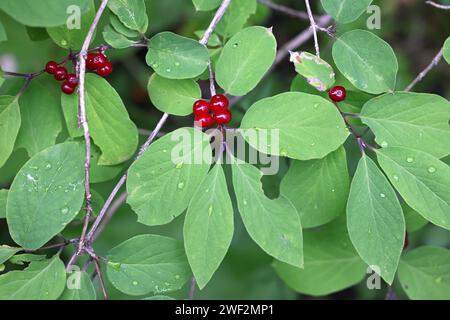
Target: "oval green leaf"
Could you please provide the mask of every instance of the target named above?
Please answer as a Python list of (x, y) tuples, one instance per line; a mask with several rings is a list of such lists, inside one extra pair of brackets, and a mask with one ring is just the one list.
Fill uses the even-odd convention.
[(95, 289), (89, 275), (85, 272), (81, 271), (76, 271), (69, 274), (68, 277), (67, 285), (59, 299), (60, 300), (96, 300), (96, 294)]
[(341, 23), (349, 23), (354, 21), (364, 13), (373, 0), (321, 0), (322, 5), (326, 12), (330, 15), (337, 21)]
[(17, 136), (19, 132), (21, 125), (21, 118), (20, 109), (18, 101), (15, 97), (9, 96), (0, 96), (0, 168), (4, 165), (10, 156), (14, 149), (15, 144)]
[(294, 63), (295, 68), (296, 72), (305, 77), (308, 83), (319, 91), (325, 91), (333, 86), (335, 82), (335, 74), (333, 68), (325, 61), (313, 54), (306, 52), (290, 52), (290, 61)]
[(109, 0), (108, 5), (109, 9), (114, 13), (125, 26), (133, 30), (139, 31), (141, 34), (145, 33), (148, 27), (148, 17), (147, 17), (145, 1), (143, 0)]

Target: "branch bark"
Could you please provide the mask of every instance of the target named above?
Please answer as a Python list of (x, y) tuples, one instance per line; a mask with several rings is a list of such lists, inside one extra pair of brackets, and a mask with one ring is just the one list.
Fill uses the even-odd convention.
[(450, 10), (450, 5), (444, 5), (437, 3), (433, 1), (426, 1), (426, 3), (437, 8), (444, 10)]
[(443, 56), (444, 49), (443, 46), (434, 58), (433, 58), (431, 62), (424, 70), (420, 72), (416, 78), (406, 87), (404, 91), (408, 92), (412, 90), (433, 68), (438, 65), (438, 64), (441, 60)]
[(313, 32), (315, 48), (317, 57), (320, 57), (320, 50), (317, 33), (317, 26), (313, 16), (309, 1), (310, 0), (305, 0), (307, 11), (311, 26)]

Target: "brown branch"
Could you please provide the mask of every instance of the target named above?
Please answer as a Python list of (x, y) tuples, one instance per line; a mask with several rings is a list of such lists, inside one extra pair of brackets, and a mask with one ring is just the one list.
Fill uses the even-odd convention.
[(313, 33), (315, 48), (317, 57), (320, 57), (320, 50), (317, 33), (317, 28), (316, 23), (314, 19), (310, 5), (309, 0), (305, 0), (307, 11), (311, 26)]
[(408, 92), (412, 90), (418, 82), (420, 82), (434, 67), (438, 65), (438, 64), (441, 60), (443, 56), (444, 48), (441, 48), (437, 55), (433, 58), (431, 62), (424, 70), (420, 72), (416, 78), (406, 87), (404, 91)]
[(450, 5), (444, 5), (437, 3), (433, 1), (426, 1), (426, 4), (428, 4), (437, 8), (444, 10), (450, 10)]

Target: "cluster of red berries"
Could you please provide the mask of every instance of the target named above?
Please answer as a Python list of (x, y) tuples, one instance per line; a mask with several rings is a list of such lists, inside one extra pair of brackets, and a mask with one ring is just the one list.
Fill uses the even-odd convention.
[(345, 87), (341, 86), (336, 86), (331, 89), (330, 89), (328, 94), (330, 99), (334, 102), (340, 102), (346, 99), (346, 91)]
[[(46, 65), (45, 70), (47, 73), (53, 75), (57, 81), (63, 81), (61, 88), (62, 92), (69, 95), (73, 93), (78, 85), (78, 79), (75, 73), (68, 73), (67, 69), (63, 66), (54, 61), (49, 61)], [(113, 68), (111, 63), (103, 53), (89, 53), (86, 60), (86, 66), (89, 70), (96, 71), (99, 75), (104, 77), (108, 75), (112, 72)]]
[(203, 128), (211, 127), (214, 123), (218, 125), (223, 125), (228, 123), (231, 121), (232, 117), (231, 113), (228, 108), (229, 106), (229, 102), (226, 96), (219, 94), (212, 96), (209, 102), (203, 100), (199, 100), (194, 103), (193, 110), (195, 121), (197, 125)]

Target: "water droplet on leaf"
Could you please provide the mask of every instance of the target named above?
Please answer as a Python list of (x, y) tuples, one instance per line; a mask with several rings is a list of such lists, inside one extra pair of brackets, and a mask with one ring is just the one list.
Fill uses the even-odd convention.
[(428, 168), (428, 172), (431, 173), (435, 173), (436, 172), (436, 168), (431, 166), (431, 167)]

